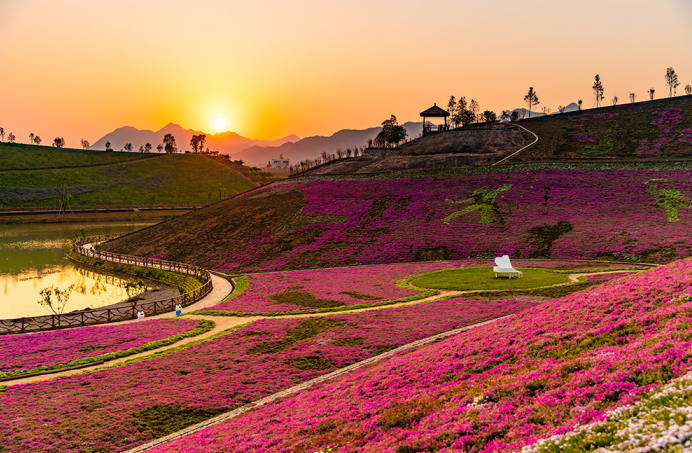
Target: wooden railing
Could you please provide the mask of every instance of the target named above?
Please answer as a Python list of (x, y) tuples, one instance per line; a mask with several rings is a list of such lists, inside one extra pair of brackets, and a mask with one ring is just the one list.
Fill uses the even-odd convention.
[(0, 334), (20, 333), (99, 324), (123, 321), (137, 318), (137, 313), (141, 311), (147, 316), (151, 316), (174, 311), (176, 305), (188, 306), (200, 300), (212, 291), (213, 287), (210, 273), (206, 270), (193, 265), (151, 258), (144, 258), (95, 250), (94, 245), (117, 237), (117, 235), (101, 235), (82, 239), (74, 242), (73, 249), (75, 253), (88, 257), (105, 260), (116, 263), (154, 268), (194, 276), (202, 281), (202, 285), (192, 291), (171, 298), (141, 303), (133, 302), (127, 306), (82, 310), (63, 314), (0, 320)]

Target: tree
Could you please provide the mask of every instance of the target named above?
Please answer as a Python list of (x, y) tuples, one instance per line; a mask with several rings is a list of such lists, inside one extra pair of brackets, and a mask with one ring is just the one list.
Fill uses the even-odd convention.
[(105, 151), (110, 152), (114, 151), (113, 150), (111, 147), (111, 142), (106, 142), (105, 145), (105, 149), (106, 147)]
[(604, 88), (599, 75), (597, 73), (594, 79), (594, 84), (592, 88), (594, 92), (595, 99), (595, 103), (596, 107), (600, 107), (600, 103), (604, 98)]
[(28, 143), (32, 143), (33, 142), (34, 134), (32, 133), (29, 134), (30, 142)]
[(529, 119), (531, 115), (531, 107), (540, 104), (540, 102), (535, 91), (534, 90), (531, 86), (528, 92), (526, 96), (525, 94), (524, 100), (527, 104), (529, 108)]
[(448, 103), (448, 111), (450, 115), (450, 118), (454, 118), (456, 114), (457, 107), (457, 103), (456, 99), (454, 95), (452, 95)]
[(407, 132), (403, 126), (399, 125), (395, 116), (391, 115), (391, 119), (383, 121), (382, 126), (382, 130), (376, 138), (376, 140), (380, 139), (383, 143), (385, 147), (394, 147), (396, 146), (407, 137)]
[(191, 149), (192, 147), (193, 152), (197, 153), (198, 151), (199, 142), (199, 138), (197, 135), (193, 135), (191, 138), (190, 143)]
[(84, 150), (90, 147), (90, 143), (86, 140), (85, 139), (81, 139), (81, 144)]
[(635, 103), (636, 98), (636, 94), (634, 93), (630, 93), (629, 97), (631, 102), (631, 103)]
[(163, 140), (165, 152), (169, 154), (177, 152), (177, 148), (174, 136), (171, 134), (166, 134)]
[(3, 127), (0, 127), (0, 140), (4, 140), (5, 132)]
[(617, 103), (619, 99), (617, 96), (614, 96), (612, 100), (612, 102), (611, 100), (613, 106), (617, 105)]
[(56, 137), (52, 145), (53, 146), (57, 148), (61, 148), (65, 145), (65, 141), (64, 138), (58, 137)]
[(672, 67), (668, 67), (670, 68), (667, 68), (666, 73), (664, 77), (665, 82), (669, 87), (669, 97), (671, 97), (673, 93), (673, 88), (677, 86), (678, 82), (678, 75), (677, 75)]
[(517, 121), (519, 118), (519, 113), (517, 110), (513, 110), (510, 116), (511, 121)]
[(558, 108), (558, 110), (560, 114), (564, 113), (565, 107), (561, 105), (559, 105)]
[(551, 113), (551, 109), (550, 108), (546, 106), (547, 107), (543, 107), (543, 112), (545, 115), (549, 115)]
[[(689, 85), (689, 84), (685, 86), (685, 91), (687, 95), (691, 95), (692, 93), (692, 85)], [(1, 131), (1, 127), (0, 129)]]
[(466, 109), (464, 109), (461, 114), (461, 115), (460, 119), (463, 126), (467, 126), (471, 124), (475, 121), (475, 117), (474, 113), (470, 110)]
[(471, 111), (474, 117), (474, 122), (478, 120), (478, 114), (480, 111), (480, 105), (473, 98), (469, 104), (469, 111)]
[(139, 150), (140, 153), (144, 153), (144, 146), (142, 145), (140, 145)]
[(510, 121), (511, 117), (511, 112), (508, 110), (503, 110), (503, 111), (499, 118), (501, 122), (506, 122)]
[(650, 100), (654, 100), (655, 90), (653, 87), (649, 90), (648, 89), (648, 93), (650, 97)]
[(13, 133), (11, 131), (8, 135), (8, 142), (13, 143), (14, 143), (15, 139), (15, 137)]
[(201, 134), (198, 136), (199, 150), (201, 152), (203, 151), (206, 140), (206, 136), (205, 134)]
[(36, 143), (36, 145), (40, 145), (40, 144), (42, 140), (39, 136), (36, 135), (34, 138), (34, 143)]
[(133, 148), (132, 144), (130, 143), (126, 143), (123, 148), (126, 152), (131, 152)]
[(152, 147), (152, 145), (151, 144), (147, 142), (144, 146), (144, 151), (145, 153), (149, 153), (151, 151)]
[(492, 111), (488, 110), (487, 110), (483, 112), (483, 117), (485, 122), (488, 123), (493, 123), (496, 121), (497, 117), (496, 113)]
[[(39, 293), (41, 298), (38, 302), (39, 304), (54, 314), (59, 315), (63, 313), (66, 305), (75, 286), (74, 283), (65, 290), (60, 290), (57, 286), (52, 285), (43, 289)], [(55, 301), (53, 301), (53, 296), (55, 296)]]
[(157, 146), (157, 150), (160, 154), (162, 152), (164, 148), (163, 144), (158, 144)]
[(580, 99), (577, 104), (578, 104), (579, 111), (583, 110), (582, 109), (582, 107), (583, 101)]

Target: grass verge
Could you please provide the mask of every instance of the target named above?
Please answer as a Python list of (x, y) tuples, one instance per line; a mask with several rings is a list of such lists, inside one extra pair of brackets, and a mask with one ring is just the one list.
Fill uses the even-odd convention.
[(517, 269), (523, 272), (523, 278), (495, 278), (491, 268), (481, 267), (468, 267), (459, 269), (447, 269), (423, 274), (408, 281), (415, 286), (421, 288), (463, 291), (480, 290), (505, 290), (510, 289), (521, 290), (567, 283), (570, 279), (567, 275), (539, 268), (523, 268)]

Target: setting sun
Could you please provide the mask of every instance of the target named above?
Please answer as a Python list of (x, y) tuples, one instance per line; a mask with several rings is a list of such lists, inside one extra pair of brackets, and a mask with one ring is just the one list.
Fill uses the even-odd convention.
[(227, 124), (225, 120), (223, 118), (219, 118), (215, 120), (215, 127), (219, 130), (225, 130)]

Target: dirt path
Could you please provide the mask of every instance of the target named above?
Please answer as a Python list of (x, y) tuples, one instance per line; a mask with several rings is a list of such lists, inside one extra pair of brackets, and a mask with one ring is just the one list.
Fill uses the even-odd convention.
[(492, 164), (491, 166), (495, 166), (501, 163), (510, 159), (516, 155), (520, 152), (532, 146), (538, 142), (539, 141), (539, 137), (533, 132), (520, 125), (516, 124), (517, 126), (533, 135), (535, 137), (535, 141), (532, 143), (522, 148), (508, 156)]

